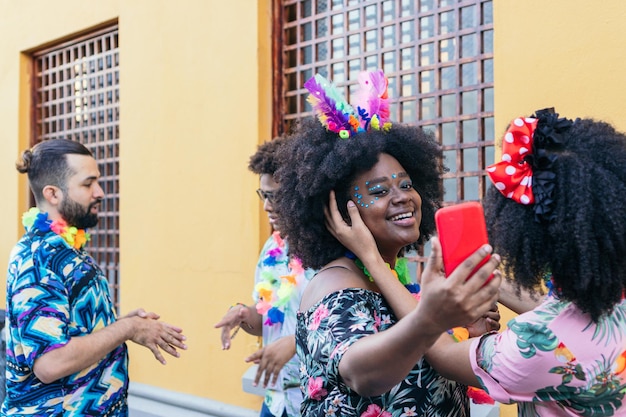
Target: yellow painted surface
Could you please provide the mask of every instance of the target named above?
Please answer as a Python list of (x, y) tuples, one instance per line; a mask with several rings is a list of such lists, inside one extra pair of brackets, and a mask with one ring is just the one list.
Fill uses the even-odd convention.
[[(18, 219), (27, 206), (26, 182), (13, 168), (20, 151), (28, 145), (30, 134), (30, 113), (28, 52), (108, 22), (118, 20), (120, 36), (121, 152), (121, 202), (122, 312), (141, 307), (160, 313), (164, 320), (184, 327), (190, 349), (164, 367), (157, 363), (147, 349), (131, 346), (131, 380), (250, 408), (258, 408), (259, 398), (241, 392), (241, 376), (247, 367), (242, 359), (255, 349), (255, 338), (239, 333), (231, 351), (221, 351), (218, 332), (212, 327), (232, 302), (250, 300), (253, 270), (266, 226), (255, 194), (258, 179), (247, 171), (247, 163), (257, 144), (270, 138), (271, 108), (271, 0), (179, 0), (101, 0), (89, 3), (82, 0), (28, 1), (0, 0), (0, 123), (2, 127), (0, 161), (0, 256), (7, 256), (21, 232)], [(553, 105), (564, 117), (591, 116), (603, 119), (626, 131), (626, 110), (619, 100), (626, 95), (626, 84), (620, 81), (626, 58), (622, 42), (625, 36), (626, 4), (620, 0), (604, 0), (601, 7), (586, 0), (494, 0), (496, 132), (503, 132), (511, 118)], [(502, 406), (502, 417), (516, 416), (515, 406)], [(4, 299), (4, 286), (0, 286), (0, 296)], [(504, 313), (504, 322), (513, 315)]]
[(600, 3), (586, 0), (522, 0), (494, 0), (494, 65), (496, 132), (502, 133), (510, 120), (519, 115), (529, 115), (539, 108), (554, 107), (563, 116), (571, 118), (582, 117), (593, 117), (613, 123), (622, 131), (626, 131), (626, 109), (623, 104), (626, 88), (622, 75), (626, 64), (626, 50), (623, 46), (626, 33), (623, 22), (626, 18), (626, 2), (619, 0), (605, 0)]
[(27, 207), (26, 181), (14, 170), (14, 161), (30, 141), (28, 51), (65, 39), (106, 22), (118, 21), (120, 42), (121, 284), (122, 313), (138, 307), (159, 313), (163, 320), (181, 326), (188, 337), (189, 350), (179, 359), (170, 358), (166, 367), (159, 364), (148, 350), (131, 343), (131, 380), (175, 391), (204, 397), (252, 409), (260, 408), (260, 397), (241, 392), (241, 377), (248, 365), (242, 360), (255, 350), (256, 339), (240, 332), (231, 351), (222, 351), (218, 332), (213, 326), (233, 302), (250, 302), (263, 221), (255, 191), (259, 180), (247, 170), (248, 159), (258, 144), (270, 138), (271, 110), (270, 1), (140, 0), (127, 1), (37, 0), (22, 2), (0, 0), (0, 115), (2, 150), (0, 157), (0, 191), (4, 197), (0, 202), (0, 252), (6, 259), (21, 231), (18, 218)]
[[(626, 88), (622, 75), (626, 64), (626, 50), (623, 46), (626, 30), (623, 23), (626, 18), (626, 2), (619, 0), (605, 0), (600, 3), (586, 0), (494, 0), (494, 65), (496, 132), (504, 132), (512, 119), (518, 116), (531, 115), (535, 110), (553, 106), (562, 116), (574, 119), (578, 117), (591, 117), (604, 120), (613, 124), (620, 130), (626, 131), (626, 108), (623, 104)], [(501, 417), (517, 417), (516, 405), (501, 406)], [(503, 313), (503, 323), (513, 316), (512, 312)]]

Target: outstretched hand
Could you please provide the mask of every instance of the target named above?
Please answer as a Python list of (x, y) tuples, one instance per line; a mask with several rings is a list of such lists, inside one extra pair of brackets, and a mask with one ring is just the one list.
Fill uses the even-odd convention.
[(330, 233), (344, 246), (362, 260), (367, 256), (378, 253), (378, 249), (376, 243), (372, 234), (363, 221), (356, 206), (353, 201), (348, 201), (347, 206), (351, 224), (346, 223), (338, 209), (334, 191), (331, 189), (329, 197), (329, 205), (324, 210), (326, 221), (326, 226)]
[(160, 362), (165, 365), (166, 361), (162, 353), (165, 352), (174, 357), (181, 357), (177, 349), (187, 350), (187, 347), (184, 342), (186, 338), (182, 333), (182, 328), (159, 321), (156, 317), (160, 317), (155, 313), (146, 313), (141, 308), (130, 313), (122, 318), (124, 320), (132, 320), (133, 332), (130, 340), (151, 350), (156, 359)]
[(255, 387), (259, 382), (263, 377), (263, 387), (267, 388), (268, 384), (272, 386), (276, 384), (280, 371), (289, 360), (296, 354), (295, 339), (295, 335), (289, 335), (281, 338), (260, 349), (245, 359), (246, 362), (252, 362), (259, 365), (253, 384)]
[(228, 350), (231, 346), (231, 341), (237, 333), (241, 325), (245, 323), (250, 323), (250, 310), (247, 306), (238, 304), (230, 308), (221, 320), (213, 326), (216, 328), (221, 328), (221, 341), (223, 350)]

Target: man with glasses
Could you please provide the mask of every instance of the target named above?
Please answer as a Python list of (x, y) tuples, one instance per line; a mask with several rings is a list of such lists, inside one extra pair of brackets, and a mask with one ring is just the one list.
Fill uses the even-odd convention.
[(259, 146), (256, 153), (250, 158), (249, 169), (260, 177), (260, 188), (256, 190), (266, 212), (273, 232), (266, 242), (260, 254), (255, 274), (255, 285), (253, 293), (254, 303), (249, 305), (242, 303), (233, 304), (222, 319), (214, 327), (222, 329), (221, 336), (222, 348), (226, 350), (230, 348), (232, 340), (240, 329), (252, 335), (263, 337), (263, 347), (245, 360), (259, 365), (254, 381), (254, 385), (261, 383), (266, 390), (260, 417), (293, 417), (300, 416), (300, 405), (302, 401), (302, 393), (300, 389), (299, 361), (296, 355), (295, 338), (296, 314), (298, 310), (302, 292), (313, 275), (313, 271), (303, 269), (299, 260), (289, 254), (287, 240), (280, 233), (280, 217), (274, 210), (273, 206), (275, 193), (278, 192), (279, 184), (273, 179), (279, 163), (277, 155), (279, 148), (285, 144), (287, 138), (276, 138)]

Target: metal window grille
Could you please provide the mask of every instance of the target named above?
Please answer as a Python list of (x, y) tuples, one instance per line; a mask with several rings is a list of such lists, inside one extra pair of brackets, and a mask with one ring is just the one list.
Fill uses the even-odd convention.
[(486, 190), (485, 168), (494, 158), (493, 7), (493, 0), (277, 0), (274, 11), (276, 17), (275, 66), (281, 70), (275, 80), (276, 96), (274, 134), (287, 131), (295, 120), (311, 114), (311, 108), (306, 99), (308, 92), (302, 85), (317, 72), (332, 80), (349, 97), (356, 85), (358, 73), (363, 70), (383, 69), (388, 78), (392, 120), (418, 125), (432, 132), (443, 146), (445, 162), (450, 170), (444, 177), (444, 205), (465, 200), (481, 200)]
[(101, 206), (98, 226), (90, 230), (91, 238), (87, 248), (107, 276), (115, 305), (119, 308), (120, 261), (119, 240), (119, 75), (118, 28), (114, 25), (33, 53), (33, 145), (44, 140), (63, 138), (81, 142), (95, 155), (101, 175), (100, 183), (106, 195)]

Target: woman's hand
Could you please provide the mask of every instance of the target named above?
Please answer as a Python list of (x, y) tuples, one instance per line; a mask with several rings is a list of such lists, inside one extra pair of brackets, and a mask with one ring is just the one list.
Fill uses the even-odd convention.
[(466, 326), (469, 333), (469, 337), (477, 337), (490, 332), (499, 330), (501, 326), (500, 321), (501, 317), (499, 311), (497, 303), (492, 306), (492, 308), (476, 321)]
[(326, 220), (326, 226), (330, 233), (344, 246), (365, 263), (368, 257), (380, 257), (376, 243), (373, 236), (370, 231), (364, 223), (354, 202), (348, 201), (347, 205), (348, 209), (348, 213), (351, 222), (351, 226), (346, 223), (342, 217), (338, 209), (334, 191), (332, 189), (329, 196), (329, 206), (324, 208)]
[[(500, 262), (500, 256), (494, 253), (487, 262), (473, 274), (470, 275), (474, 269), (492, 250), (491, 246), (485, 245), (471, 255), (465, 260), (446, 278), (443, 271), (443, 263), (441, 253), (441, 246), (438, 239), (434, 236), (431, 240), (432, 252), (422, 275), (421, 284), (421, 296), (418, 308), (422, 313), (433, 317), (433, 321), (437, 321), (446, 329), (462, 326), (472, 323), (486, 314), (496, 303), (498, 296), (498, 291), (502, 277), (500, 272), (496, 268)], [(489, 278), (493, 273), (493, 278)]]

